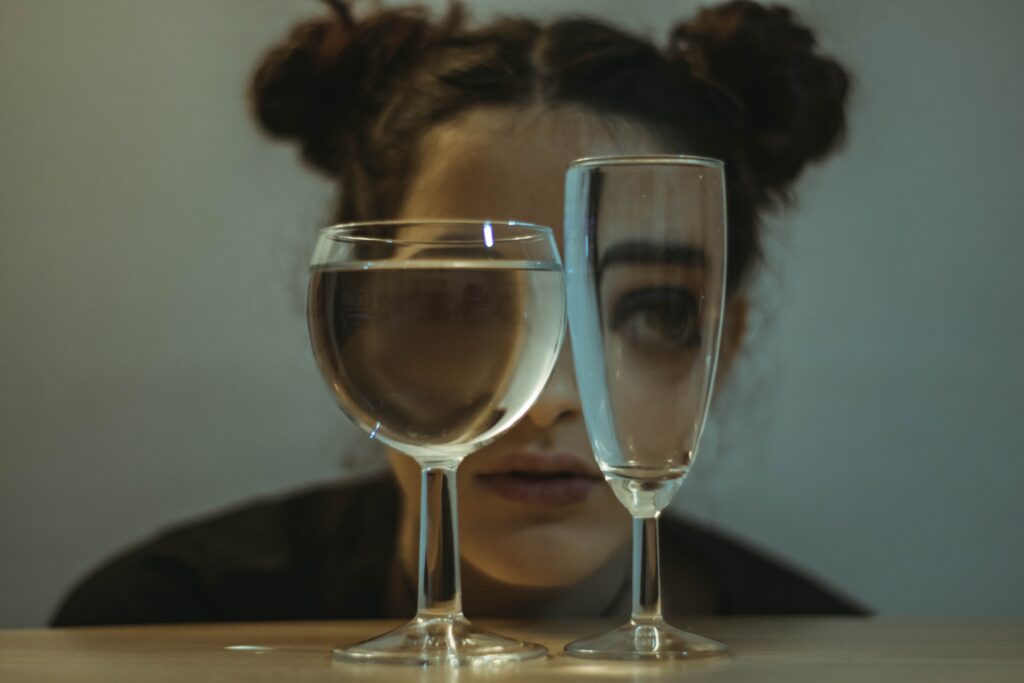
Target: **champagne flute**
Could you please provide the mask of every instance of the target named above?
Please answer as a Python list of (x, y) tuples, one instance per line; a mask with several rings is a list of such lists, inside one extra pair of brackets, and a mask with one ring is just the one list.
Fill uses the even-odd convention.
[(522, 660), (546, 655), (544, 646), (509, 639), (474, 627), (462, 614), (455, 474), (461, 460), (497, 437), (523, 416), (545, 385), (560, 350), (566, 324), (561, 262), (550, 228), (513, 222), (434, 220), (429, 221), (391, 221), (333, 226), (320, 232), (311, 264), (307, 312), (312, 346), (321, 371), (342, 410), (373, 438), (415, 459), (421, 467), (421, 487), (417, 614), (411, 622), (385, 635), (334, 652), (335, 660), (448, 665)]
[(714, 382), (724, 304), (726, 256), (726, 219), (723, 164), (713, 159), (673, 156), (621, 156), (580, 159), (567, 170), (565, 211), (566, 276), (573, 355), (584, 415), (595, 458), (616, 496), (633, 516), (633, 594), (631, 618), (622, 628), (567, 644), (568, 655), (603, 659), (664, 659), (719, 654), (728, 650), (722, 643), (672, 627), (662, 618), (657, 518), (681, 485), (697, 450)]

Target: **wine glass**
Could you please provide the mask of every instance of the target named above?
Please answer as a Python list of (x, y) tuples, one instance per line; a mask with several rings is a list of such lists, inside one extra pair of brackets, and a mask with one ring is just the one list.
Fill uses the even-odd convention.
[(620, 156), (583, 159), (573, 162), (567, 171), (565, 213), (566, 277), (573, 355), (584, 415), (595, 458), (616, 496), (633, 516), (633, 594), (631, 618), (622, 628), (567, 644), (566, 651), (573, 656), (606, 659), (664, 659), (725, 653), (726, 645), (670, 626), (662, 617), (657, 518), (679, 488), (697, 451), (714, 381), (723, 313), (726, 263), (726, 213), (722, 162), (713, 159), (675, 156)]
[(521, 660), (546, 655), (544, 646), (512, 640), (474, 627), (462, 614), (460, 580), (456, 486), (456, 469), (463, 458), (496, 438), (522, 417), (543, 389), (558, 355), (566, 327), (562, 267), (551, 229), (531, 224), (491, 221), (434, 220), (381, 222), (340, 225), (321, 230), (311, 263), (307, 309), (311, 343), (320, 368), (342, 410), (373, 438), (415, 459), (421, 467), (421, 487), (417, 616), (409, 623), (380, 637), (334, 651), (335, 660), (448, 665)]

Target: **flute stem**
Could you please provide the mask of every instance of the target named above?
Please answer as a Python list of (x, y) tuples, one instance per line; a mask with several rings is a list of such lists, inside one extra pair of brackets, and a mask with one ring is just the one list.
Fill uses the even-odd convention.
[(633, 592), (632, 617), (633, 621), (662, 621), (658, 521), (659, 513), (655, 513), (652, 517), (633, 517), (633, 550), (632, 583)]

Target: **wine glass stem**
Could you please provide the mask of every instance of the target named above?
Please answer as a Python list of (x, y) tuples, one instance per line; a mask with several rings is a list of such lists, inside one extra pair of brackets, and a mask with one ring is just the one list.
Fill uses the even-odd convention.
[(456, 465), (430, 465), (422, 467), (421, 476), (418, 597), (417, 617), (432, 618), (457, 615), (462, 612), (457, 513)]
[(658, 520), (658, 514), (648, 517), (633, 517), (632, 610), (631, 618), (635, 621), (658, 621), (662, 620)]

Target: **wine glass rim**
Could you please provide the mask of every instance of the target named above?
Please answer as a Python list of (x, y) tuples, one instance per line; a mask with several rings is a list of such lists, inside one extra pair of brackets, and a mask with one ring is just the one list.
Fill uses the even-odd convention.
[(569, 164), (569, 168), (600, 166), (666, 165), (675, 166), (694, 166), (719, 169), (724, 168), (724, 161), (715, 158), (691, 155), (644, 154), (610, 155), (585, 157), (574, 160)]
[[(437, 239), (428, 239), (402, 238), (347, 234), (350, 230), (365, 230), (377, 227), (391, 227), (421, 225), (438, 227), (447, 226), (478, 226), (483, 229), (488, 226), (525, 229), (523, 233), (508, 235), (492, 235), (493, 242), (511, 242), (536, 238), (536, 231), (553, 238), (553, 230), (547, 226), (522, 221), (479, 219), (383, 219), (379, 220), (356, 221), (341, 223), (321, 228), (319, 234), (329, 239), (341, 239), (354, 242), (370, 242), (400, 245), (411, 245), (429, 243), (435, 243)], [(479, 240), (460, 240), (450, 236), (445, 241), (450, 244), (475, 243)]]

